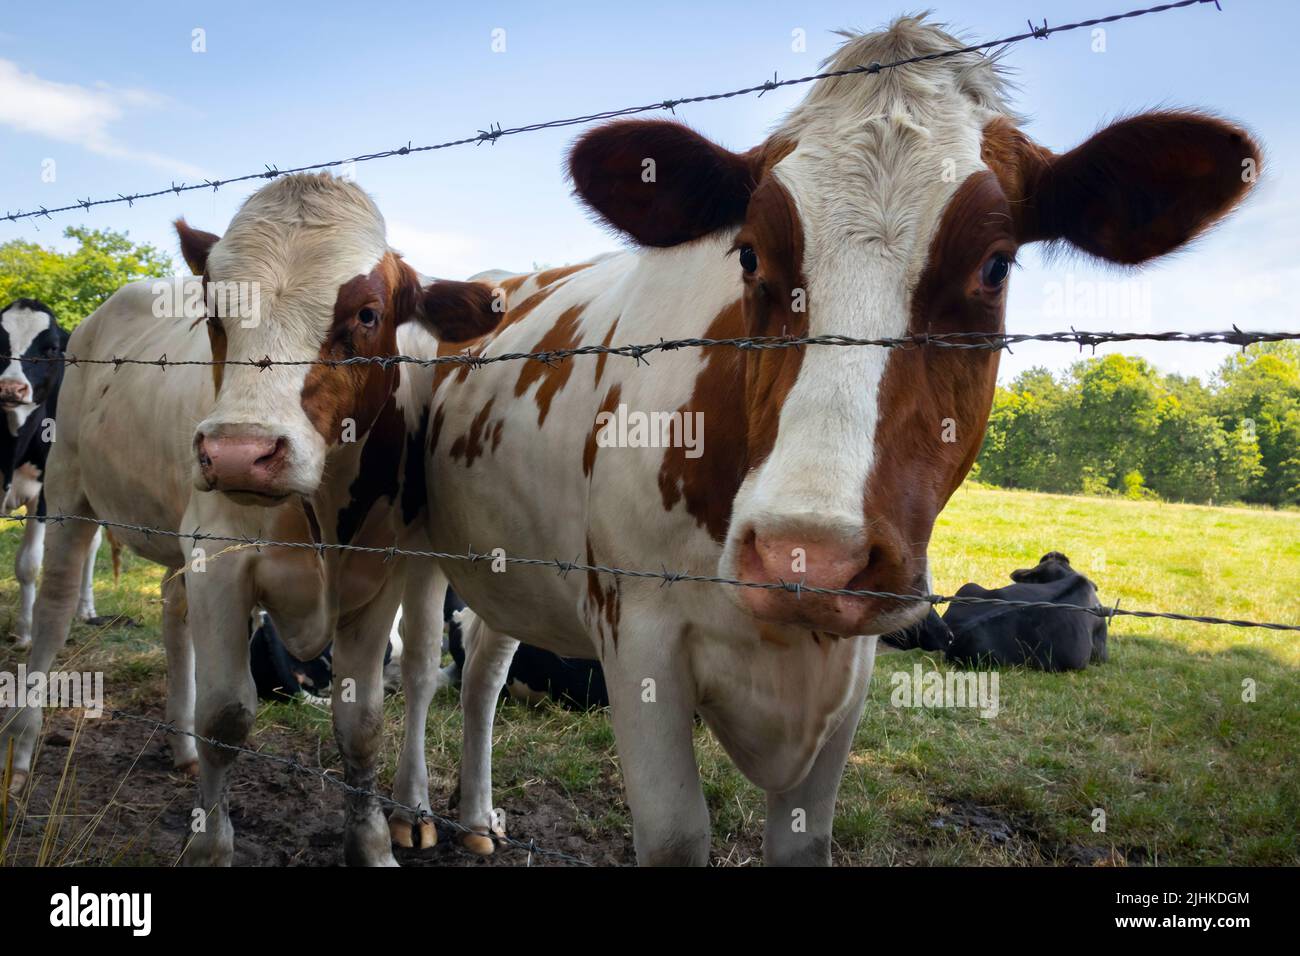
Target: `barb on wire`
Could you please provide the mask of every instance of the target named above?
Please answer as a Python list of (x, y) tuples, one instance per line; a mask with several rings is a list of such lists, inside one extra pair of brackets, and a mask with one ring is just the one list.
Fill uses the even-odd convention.
[(785, 80), (776, 79), (726, 92), (660, 100), (652, 103), (502, 129), (498, 124), (491, 124), (488, 130), (478, 130), (475, 135), (423, 146), (406, 146), (280, 170), (270, 165), (257, 172), (194, 184), (172, 184), (161, 189), (110, 198), (81, 200), (65, 206), (26, 212), (9, 212), (0, 217), (11, 222), (33, 217), (125, 202), (132, 206), (133, 201), (212, 187), (214, 191), (223, 186), (241, 182), (268, 179), (280, 175), (327, 169), (344, 165), (488, 142), (495, 143), (499, 138), (547, 129), (560, 128), (660, 110), (675, 111), (675, 106), (723, 100), (831, 78), (860, 74), (874, 75), (885, 70), (1011, 45), (1027, 39), (1046, 39), (1051, 35), (1207, 3), (1217, 4), (1217, 0), (1178, 0), (1172, 2), (1057, 26), (1034, 27), (1029, 21), (1029, 32), (942, 51), (910, 57), (887, 63), (873, 63), (840, 70), (822, 72)]
[(644, 364), (646, 355), (689, 348), (734, 348), (742, 350), (768, 350), (809, 346), (870, 347), (909, 349), (930, 347), (954, 350), (988, 351), (1009, 350), (1010, 346), (1027, 342), (1072, 344), (1082, 349), (1100, 345), (1144, 341), (1172, 343), (1224, 344), (1242, 347), (1267, 342), (1300, 341), (1300, 332), (1244, 331), (1235, 327), (1231, 331), (1191, 332), (1093, 332), (1076, 330), (1040, 333), (998, 333), (976, 332), (920, 333), (900, 337), (860, 338), (841, 335), (704, 338), (661, 339), (654, 343), (611, 346), (596, 344), (533, 352), (510, 352), (487, 356), (465, 352), (427, 358), (403, 355), (389, 356), (358, 356), (345, 359), (309, 359), (280, 361), (269, 358), (229, 360), (168, 360), (165, 354), (158, 358), (113, 357), (87, 358), (71, 354), (48, 356), (24, 356), (0, 355), (0, 362), (17, 361), (41, 364), (64, 363), (71, 365), (242, 366), (265, 369), (275, 365), (337, 367), (359, 365), (378, 365), (383, 368), (405, 364), (428, 368), (443, 365), (466, 366), (473, 369), (500, 362), (532, 361), (548, 365), (576, 356), (603, 355), (631, 358), (638, 365)]
[[(711, 575), (623, 568), (581, 562), (505, 555), (499, 559), (514, 565), (551, 568), (563, 575), (576, 571), (643, 579), (656, 579), (666, 583), (691, 582), (761, 590), (781, 590), (797, 594), (816, 594), (938, 604), (965, 604), (1028, 608), (1057, 608), (1109, 619), (1118, 616), (1165, 619), (1184, 622), (1300, 632), (1300, 624), (1271, 623), (1160, 611), (1141, 611), (1102, 606), (1084, 606), (1061, 603), (967, 596), (888, 592), (862, 589), (832, 588), (810, 585), (800, 582), (753, 582)], [(0, 521), (79, 521), (107, 528), (151, 534), (192, 541), (210, 541), (254, 547), (278, 547), (314, 551), (322, 555), (328, 550), (378, 555), (387, 559), (398, 557), (476, 562), (489, 556), (470, 551), (460, 553), (322, 542), (284, 541), (204, 532), (197, 528), (190, 532), (168, 530), (71, 514), (43, 516), (0, 515)]]
[[(170, 735), (186, 736), (215, 748), (275, 763), (302, 774), (320, 779), (348, 795), (372, 798), (388, 807), (410, 813), (417, 821), (430, 820), (460, 833), (480, 836), (484, 834), (456, 820), (436, 814), (429, 810), (410, 806), (378, 792), (353, 785), (321, 768), (307, 766), (287, 757), (226, 743), (217, 739), (179, 728), (168, 722), (115, 709), (109, 712), (109, 718), (141, 723)], [(589, 862), (566, 852), (539, 847), (533, 839), (526, 843), (501, 834), (487, 834), (495, 842), (533, 854), (550, 857), (583, 866), (592, 866)]]

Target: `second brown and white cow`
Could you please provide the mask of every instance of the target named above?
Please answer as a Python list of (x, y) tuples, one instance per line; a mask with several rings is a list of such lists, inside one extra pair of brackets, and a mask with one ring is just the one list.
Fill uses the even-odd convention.
[[(1247, 193), (1260, 150), (1242, 128), (1204, 113), (1165, 111), (1122, 119), (1063, 155), (1035, 144), (1019, 129), (993, 59), (966, 53), (912, 66), (819, 81), (766, 141), (743, 153), (730, 152), (677, 122), (620, 121), (587, 132), (571, 151), (570, 170), (578, 195), (595, 214), (638, 247), (593, 263), (506, 280), (513, 308), (474, 350), (478, 355), (693, 337), (841, 335), (874, 338), (933, 332), (1001, 333), (1009, 275), (1020, 246), (1053, 242), (1119, 265), (1139, 264), (1177, 249), (1225, 214)], [(552, 364), (505, 363), (439, 374), (427, 436), (430, 530), (437, 550), (583, 560), (587, 564), (903, 594), (927, 591), (927, 546), (936, 518), (976, 458), (993, 397), (999, 353), (930, 347), (818, 347), (746, 350), (718, 347), (655, 355), (649, 368), (602, 355)], [(699, 712), (746, 777), (767, 792), (765, 859), (773, 864), (828, 863), (836, 793), (864, 704), (878, 635), (912, 624), (929, 609), (924, 602), (723, 587), (544, 569), (449, 561), (444, 570), (482, 624), (464, 675), (465, 740), (460, 819), (485, 833), (493, 824), (489, 748), (494, 702), (517, 638), (564, 655), (601, 659), (640, 863), (700, 863), (709, 859), (709, 817), (692, 747), (693, 714)], [(850, 37), (828, 64), (833, 70), (955, 49), (959, 41), (920, 18), (904, 18), (882, 33)], [(670, 413), (703, 417), (702, 444), (679, 431), (675, 448), (651, 440), (644, 422)]]
[[(399, 369), (372, 363), (333, 367), (320, 362), (396, 355), (399, 325), (415, 321), (450, 341), (482, 334), (500, 318), (482, 284), (422, 280), (387, 244), (384, 221), (372, 200), (354, 183), (325, 174), (283, 176), (246, 199), (221, 238), (177, 222), (182, 251), (194, 277), (127, 285), (75, 330), (67, 349), (77, 358), (165, 357), (179, 366), (77, 364), (67, 368), (59, 411), (59, 437), (50, 454), (45, 484), (49, 511), (157, 529), (294, 542), (390, 547), (401, 542), (399, 483), (406, 430)], [(242, 745), (252, 728), (258, 702), (249, 666), (249, 613), (255, 604), (274, 615), (281, 638), (295, 657), (311, 658), (332, 641), (335, 681), (344, 688), (332, 710), (347, 783), (373, 790), (382, 718), (382, 666), (390, 626), (403, 590), (403, 567), (379, 555), (329, 550), (246, 547), (119, 528), (116, 536), (139, 554), (165, 567), (163, 633), (168, 653), (168, 719), (227, 745)], [(49, 555), (37, 603), (29, 672), (47, 672), (67, 637), (92, 522), (66, 521), (51, 526)], [(233, 752), (202, 743), (197, 751), (201, 820), (184, 851), (185, 863), (229, 864), (234, 852), (227, 794)], [(393, 864), (388, 825), (375, 798), (353, 792), (346, 801), (344, 856), (349, 863)], [(16, 738), (15, 777), (26, 777), (42, 716), (31, 707), (0, 715), (0, 727)], [(194, 739), (179, 735), (172, 744), (178, 767), (195, 760)]]

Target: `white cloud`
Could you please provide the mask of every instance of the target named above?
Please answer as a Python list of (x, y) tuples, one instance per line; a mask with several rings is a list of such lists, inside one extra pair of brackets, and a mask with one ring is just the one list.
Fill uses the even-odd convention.
[(151, 92), (135, 89), (118, 90), (100, 82), (92, 88), (48, 80), (26, 71), (10, 60), (0, 59), (0, 122), (19, 131), (77, 145), (102, 156), (139, 162), (192, 179), (201, 178), (201, 169), (175, 158), (144, 150), (133, 149), (119, 142), (111, 133), (111, 127), (133, 109), (157, 109), (166, 103), (165, 98)]

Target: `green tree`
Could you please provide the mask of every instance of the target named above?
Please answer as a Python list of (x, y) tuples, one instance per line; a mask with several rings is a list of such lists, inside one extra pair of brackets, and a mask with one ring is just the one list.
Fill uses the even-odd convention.
[(1254, 346), (1227, 359), (1216, 374), (1219, 386), (1214, 410), (1226, 431), (1253, 435), (1259, 447), (1261, 470), (1248, 480), (1242, 496), (1245, 500), (1278, 506), (1300, 503), (1300, 342), (1278, 342)]
[(150, 244), (134, 244), (126, 233), (69, 226), (64, 233), (65, 238), (76, 240), (78, 247), (67, 254), (22, 239), (0, 244), (0, 307), (18, 297), (38, 298), (53, 309), (59, 322), (65, 329), (72, 330), (121, 286), (138, 279), (170, 275), (174, 270), (170, 256)]

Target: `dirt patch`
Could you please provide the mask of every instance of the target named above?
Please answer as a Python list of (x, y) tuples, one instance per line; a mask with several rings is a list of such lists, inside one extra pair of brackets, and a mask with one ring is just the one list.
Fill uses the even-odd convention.
[[(11, 799), (9, 814), (18, 826), (5, 860), (9, 865), (174, 865), (180, 856), (197, 796), (195, 780), (173, 771), (163, 735), (138, 722), (103, 719), (84, 723), (66, 780), (61, 782), (75, 728), (71, 716), (53, 713), (30, 781), (17, 806)], [(342, 866), (343, 793), (336, 787), (275, 763), (242, 756), (236, 762), (230, 790), (231, 819), (235, 829), (235, 864), (241, 866)], [(540, 780), (512, 793), (503, 805), (511, 838), (560, 851), (597, 865), (624, 865), (635, 861), (630, 839), (598, 833), (583, 820), (599, 819), (609, 807), (559, 792)], [(403, 866), (477, 866), (570, 865), (565, 861), (504, 846), (487, 859), (460, 850), (451, 827), (439, 825), (439, 845), (427, 851), (396, 849), (395, 854)], [(309, 752), (290, 734), (268, 728), (255, 734), (252, 746), (315, 768), (322, 764), (313, 741)], [(446, 807), (449, 793), (432, 793), (436, 812), (452, 817)], [(146, 712), (161, 719), (160, 709)]]

